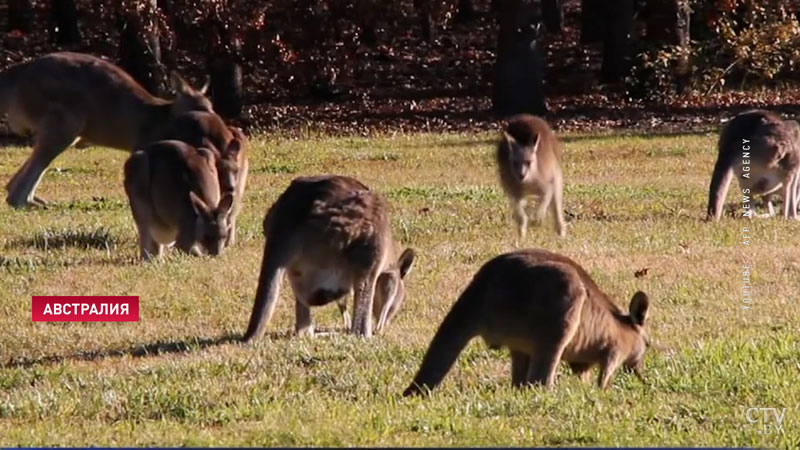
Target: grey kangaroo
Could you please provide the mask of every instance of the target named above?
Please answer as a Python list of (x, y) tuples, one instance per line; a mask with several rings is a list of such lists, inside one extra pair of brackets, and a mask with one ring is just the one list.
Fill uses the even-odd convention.
[[(766, 203), (767, 213), (758, 217), (768, 217), (775, 214), (771, 200), (774, 193), (781, 192), (784, 201), (783, 218), (797, 219), (797, 210), (800, 193), (800, 126), (795, 120), (785, 120), (773, 113), (761, 110), (753, 110), (738, 115), (722, 128), (718, 144), (718, 156), (713, 171), (709, 191), (707, 219), (717, 221), (721, 216), (725, 200), (731, 182), (735, 174), (743, 194), (748, 196), (761, 195)], [(745, 217), (752, 218), (755, 214), (755, 209), (745, 211)]]
[[(398, 312), (405, 295), (404, 279), (410, 271), (415, 257), (414, 251), (408, 248), (395, 258), (395, 243), (392, 235), (385, 200), (357, 180), (339, 175), (296, 178), (270, 208), (264, 220), (265, 248), (255, 301), (249, 324), (243, 339), (246, 343), (262, 336), (276, 306), (283, 275), (286, 271), (295, 296), (296, 334), (301, 335), (314, 335), (310, 307), (337, 302), (345, 324), (355, 334), (368, 337), (373, 334), (372, 317), (377, 321), (375, 332), (380, 332)], [(346, 295), (354, 291), (354, 310), (352, 324), (347, 314)]]
[(178, 75), (172, 72), (171, 81), (177, 95), (171, 102), (151, 95), (120, 68), (99, 58), (84, 54), (64, 52), (51, 54), (8, 68), (0, 74), (0, 116), (7, 114), (11, 130), (18, 135), (35, 135), (35, 141), (32, 155), (6, 185), (8, 204), (14, 207), (45, 205), (45, 201), (35, 195), (35, 190), (49, 164), (66, 149), (78, 141), (130, 151), (157, 140), (170, 120), (184, 112), (194, 110), (213, 111), (211, 103), (204, 95), (205, 89), (194, 90)]
[(490, 348), (508, 347), (511, 353), (511, 383), (518, 387), (533, 383), (551, 386), (554, 382), (559, 361), (567, 361), (574, 372), (585, 380), (595, 365), (601, 366), (597, 385), (604, 389), (620, 364), (640, 376), (648, 340), (645, 325), (649, 305), (648, 296), (638, 291), (631, 300), (629, 314), (625, 313), (605, 295), (581, 266), (567, 257), (542, 250), (527, 249), (501, 255), (484, 264), (444, 318), (425, 355), (420, 368), (404, 395), (416, 395), (435, 388), (448, 372), (465, 346), (475, 337), (481, 336)]
[(144, 260), (160, 256), (165, 246), (175, 243), (179, 249), (187, 253), (198, 255), (206, 252), (217, 256), (224, 247), (229, 229), (228, 221), (233, 201), (233, 193), (220, 194), (215, 156), (211, 150), (202, 148), (198, 149), (180, 141), (159, 141), (133, 153), (124, 165), (124, 185), (139, 234), (140, 257)]

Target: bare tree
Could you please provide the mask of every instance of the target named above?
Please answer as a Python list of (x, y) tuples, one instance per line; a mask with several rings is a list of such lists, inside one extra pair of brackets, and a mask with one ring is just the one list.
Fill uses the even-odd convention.
[(33, 6), (31, 0), (9, 0), (8, 7), (8, 30), (18, 30), (27, 33), (31, 32), (33, 28)]
[(163, 94), (166, 87), (166, 71), (162, 63), (158, 14), (159, 9), (156, 0), (132, 0), (122, 6), (118, 16), (120, 31), (119, 45), (118, 49), (119, 65), (150, 92), (155, 95)]
[(67, 46), (78, 46), (81, 42), (81, 34), (78, 22), (78, 17), (76, 4), (75, 0), (51, 0), (50, 7), (51, 18), (50, 25), (51, 36), (58, 45)]
[(654, 1), (650, 0), (645, 3), (643, 14), (646, 24), (646, 38), (649, 42), (678, 46), (681, 50), (675, 69), (676, 85), (678, 92), (682, 91), (688, 82), (689, 70), (690, 35), (689, 27), (690, 15), (689, 0), (666, 0)]
[(497, 53), (493, 89), (493, 105), (496, 112), (505, 115), (525, 112), (535, 114), (544, 114), (546, 109), (542, 85), (543, 72), (541, 58), (536, 43), (538, 27), (538, 6), (534, 0), (508, 0), (500, 3)]
[(563, 0), (541, 0), (542, 17), (542, 21), (549, 32), (556, 33), (560, 33), (563, 28)]
[(631, 61), (632, 41), (634, 10), (634, 0), (608, 0), (604, 2), (605, 7), (604, 16), (603, 56), (602, 67), (602, 78), (604, 82), (617, 82), (630, 73)]

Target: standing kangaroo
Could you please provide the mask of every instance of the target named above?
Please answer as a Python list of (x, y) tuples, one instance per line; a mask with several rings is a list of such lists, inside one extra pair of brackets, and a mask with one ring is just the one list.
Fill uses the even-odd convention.
[[(766, 216), (775, 215), (771, 198), (781, 188), (784, 202), (783, 217), (797, 219), (797, 210), (800, 194), (800, 125), (794, 120), (784, 120), (774, 113), (761, 110), (753, 110), (738, 115), (723, 128), (718, 143), (718, 156), (713, 172), (709, 192), (707, 219), (717, 221), (720, 217), (731, 180), (736, 175), (744, 196), (763, 195), (767, 210)], [(754, 211), (750, 210), (745, 213), (747, 217), (752, 218)]]
[(368, 337), (373, 334), (372, 315), (377, 321), (375, 331), (380, 332), (398, 311), (405, 296), (404, 279), (411, 269), (415, 256), (414, 250), (406, 249), (396, 260), (391, 257), (395, 246), (384, 200), (356, 179), (338, 176), (317, 176), (296, 178), (270, 208), (264, 220), (265, 249), (253, 311), (243, 340), (249, 342), (262, 336), (275, 308), (284, 272), (288, 271), (289, 280), (295, 296), (296, 331), (298, 335), (314, 335), (310, 307), (337, 301), (346, 327), (350, 327), (345, 296), (354, 291), (353, 333)]
[(145, 260), (162, 255), (163, 247), (176, 243), (178, 248), (187, 253), (198, 255), (204, 251), (217, 256), (223, 248), (227, 239), (229, 216), (233, 201), (233, 193), (220, 194), (214, 153), (207, 149), (194, 147), (179, 141), (160, 141), (150, 145), (144, 149), (133, 152), (124, 167), (124, 185), (139, 234), (140, 258)]
[(235, 245), (236, 235), (236, 220), (241, 210), (246, 181), (249, 168), (245, 147), (247, 139), (239, 128), (226, 126), (223, 121), (217, 114), (203, 111), (192, 111), (180, 115), (171, 122), (169, 128), (161, 137), (162, 139), (182, 141), (192, 146), (200, 148), (207, 148), (214, 152), (216, 158), (220, 189), (222, 194), (233, 193), (233, 206), (228, 221), (230, 228), (225, 246)]
[(496, 160), (499, 179), (504, 192), (509, 197), (514, 218), (518, 226), (519, 239), (525, 238), (529, 218), (525, 209), (528, 196), (538, 197), (538, 204), (535, 215), (536, 222), (542, 223), (550, 207), (554, 220), (555, 229), (559, 236), (564, 236), (566, 232), (563, 214), (563, 185), (560, 144), (555, 134), (546, 122), (540, 118), (523, 114), (514, 117), (510, 120), (496, 149)]
[(11, 130), (19, 135), (33, 134), (35, 138), (33, 153), (7, 185), (7, 203), (13, 207), (44, 205), (45, 201), (35, 195), (35, 190), (45, 170), (58, 155), (79, 140), (97, 145), (130, 151), (156, 141), (172, 117), (191, 110), (213, 111), (211, 103), (203, 94), (206, 88), (196, 91), (174, 72), (171, 76), (171, 83), (177, 94), (174, 100), (170, 101), (155, 97), (149, 93), (120, 68), (99, 58), (84, 54), (64, 52), (51, 54), (9, 68), (0, 74), (0, 116), (7, 113)]
[(542, 250), (529, 249), (503, 254), (489, 261), (481, 268), (453, 306), (436, 333), (412, 383), (404, 392), (405, 396), (419, 394), (438, 385), (452, 366), (460, 353), (472, 338), (480, 335), (490, 348), (508, 347), (511, 352), (511, 376), (514, 387), (536, 382), (549, 386), (554, 383), (558, 364), (561, 360), (568, 362), (572, 370), (585, 379), (594, 365), (600, 364), (599, 387), (605, 388), (616, 369), (621, 365), (632, 370), (640, 377), (648, 339), (644, 328), (649, 304), (647, 296), (639, 291), (632, 298), (629, 316), (622, 312), (599, 288), (583, 268), (567, 257)]

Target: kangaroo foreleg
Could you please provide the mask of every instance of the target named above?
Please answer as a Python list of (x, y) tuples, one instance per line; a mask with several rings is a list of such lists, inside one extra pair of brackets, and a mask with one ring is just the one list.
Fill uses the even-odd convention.
[(367, 277), (357, 283), (354, 289), (354, 296), (355, 302), (351, 332), (366, 337), (371, 337), (373, 333), (372, 314), (378, 273), (373, 273), (374, 268)]

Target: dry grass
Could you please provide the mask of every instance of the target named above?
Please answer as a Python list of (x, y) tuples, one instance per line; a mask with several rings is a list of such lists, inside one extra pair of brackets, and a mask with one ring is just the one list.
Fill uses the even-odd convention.
[[(513, 248), (514, 235), (506, 203), (496, 184), (489, 135), (403, 135), (368, 139), (318, 137), (297, 141), (268, 136), (253, 140), (250, 151), (252, 172), (240, 227), (240, 243), (215, 260), (173, 254), (154, 264), (138, 264), (135, 230), (122, 187), (124, 153), (101, 149), (70, 150), (55, 161), (38, 192), (54, 204), (47, 210), (16, 211), (0, 205), (0, 445), (507, 445), (701, 445), (798, 447), (799, 350), (800, 225), (778, 219), (755, 221), (751, 246), (741, 245), (741, 221), (727, 218), (717, 225), (702, 222), (715, 143), (715, 135), (628, 137), (573, 135), (566, 137), (566, 208), (571, 219), (566, 240), (546, 228), (532, 231), (525, 245), (559, 251), (582, 263), (610, 295), (623, 304), (637, 288), (649, 293), (653, 302), (651, 333), (658, 347), (646, 357), (648, 387), (622, 373), (602, 392), (561, 371), (555, 390), (511, 390), (507, 353), (487, 350), (478, 340), (467, 349), (440, 389), (427, 399), (402, 399), (398, 395), (409, 382), (436, 327), (455, 298), (483, 261)], [(295, 175), (338, 172), (356, 177), (390, 198), (395, 236), (417, 249), (419, 258), (409, 279), (406, 305), (386, 335), (366, 341), (340, 333), (315, 339), (288, 338), (294, 315), (289, 289), (285, 289), (268, 336), (252, 348), (234, 342), (244, 330), (254, 296), (262, 248), (260, 224), (267, 207)], [(31, 323), (30, 296), (45, 295), (140, 295), (140, 323)], [(788, 408), (782, 436), (758, 434), (759, 425), (747, 423), (744, 412), (749, 407)], [(6, 181), (28, 155), (28, 150), (7, 147), (0, 152), (0, 180)], [(753, 263), (753, 305), (748, 311), (741, 308), (741, 264)], [(341, 321), (334, 305), (313, 312), (318, 328), (338, 328)], [(648, 274), (636, 279), (633, 272), (646, 268)]]

